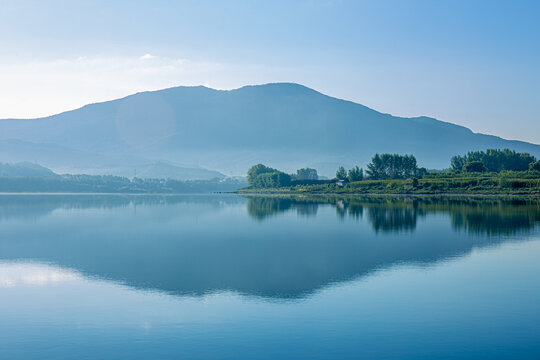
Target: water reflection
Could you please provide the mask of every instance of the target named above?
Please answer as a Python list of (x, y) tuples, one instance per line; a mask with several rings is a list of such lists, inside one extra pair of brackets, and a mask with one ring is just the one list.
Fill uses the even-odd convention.
[[(402, 197), (244, 197), (232, 196), (41, 196), (0, 197), (0, 259), (11, 261), (24, 259), (57, 265), (81, 276), (93, 276), (121, 283), (141, 289), (154, 289), (177, 295), (202, 295), (219, 291), (229, 290), (243, 294), (275, 298), (302, 298), (330, 284), (358, 278), (397, 264), (430, 264), (442, 260), (465, 255), (475, 248), (494, 245), (507, 241), (522, 241), (537, 233), (540, 217), (539, 202), (533, 199)], [(6, 285), (15, 279), (11, 276), (3, 280)]]
[(83, 279), (83, 276), (77, 272), (72, 270), (59, 268), (46, 264), (15, 262), (0, 262), (0, 288), (9, 288), (19, 286), (43, 286), (73, 281), (79, 281)]
[(366, 196), (344, 197), (336, 196), (248, 196), (248, 212), (254, 219), (263, 220), (274, 215), (295, 209), (298, 214), (309, 214), (316, 216), (318, 205), (326, 205), (335, 207), (337, 215), (341, 218), (348, 217), (361, 220), (365, 213), (373, 229), (377, 232), (393, 232), (414, 231), (419, 217), (423, 218), (428, 214), (441, 213), (450, 215), (453, 227), (457, 230), (465, 230), (470, 233), (493, 235), (513, 235), (534, 230), (535, 226), (540, 222), (540, 201), (535, 198), (479, 197), (444, 197)]

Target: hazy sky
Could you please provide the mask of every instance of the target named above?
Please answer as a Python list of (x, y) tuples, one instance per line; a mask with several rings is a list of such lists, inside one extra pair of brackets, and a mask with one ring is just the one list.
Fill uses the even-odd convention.
[(300, 83), (332, 96), (355, 101), (380, 111), (402, 116), (426, 115), (466, 126), (477, 132), (540, 143), (540, 1), (404, 1), (314, 1), (156, 1), (10, 1), (0, 0), (0, 117), (32, 117), (53, 114), (89, 103), (121, 97), (138, 91), (158, 89), (178, 85), (204, 85), (221, 89), (237, 88), (244, 85), (283, 81)]

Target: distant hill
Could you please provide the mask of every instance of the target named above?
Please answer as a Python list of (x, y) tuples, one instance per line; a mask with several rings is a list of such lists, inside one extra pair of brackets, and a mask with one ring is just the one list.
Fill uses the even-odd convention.
[(278, 83), (244, 87), (235, 90), (221, 91), (203, 87), (178, 87), (157, 91), (140, 93), (116, 100), (85, 106), (79, 109), (44, 118), (24, 120), (0, 120), (0, 140), (13, 139), (30, 143), (64, 147), (93, 156), (99, 167), (107, 168), (107, 157), (116, 167), (126, 163), (167, 162), (173, 164), (195, 164), (229, 174), (245, 174), (250, 165), (260, 162), (292, 172), (298, 167), (317, 166), (322, 174), (330, 176), (337, 166), (357, 164), (363, 167), (375, 152), (408, 153), (416, 155), (420, 165), (429, 168), (448, 168), (451, 156), (473, 150), (492, 148), (509, 148), (530, 153), (540, 158), (540, 146), (526, 142), (506, 140), (495, 136), (476, 134), (464, 127), (426, 117), (404, 118), (381, 113), (359, 104), (330, 97), (298, 84)]
[(226, 177), (220, 172), (198, 168), (184, 168), (161, 162), (157, 162), (140, 166), (137, 170), (137, 176), (141, 178), (166, 178), (191, 180), (200, 179), (222, 179)]
[(27, 162), (20, 163), (11, 164), (5, 163), (0, 163), (0, 176), (19, 177), (31, 177), (54, 176), (58, 175), (49, 169), (39, 165)]
[(131, 178), (135, 176), (142, 178), (167, 178), (179, 180), (208, 180), (216, 178), (222, 179), (226, 176), (218, 172), (198, 167), (179, 166), (174, 164), (148, 160), (140, 157), (129, 155), (103, 155), (75, 149), (55, 144), (35, 143), (26, 141), (9, 139), (10, 140), (0, 140), (0, 161), (13, 162), (21, 162), (30, 161), (44, 165), (51, 168), (59, 174), (69, 173), (73, 174), (106, 175), (124, 176)]

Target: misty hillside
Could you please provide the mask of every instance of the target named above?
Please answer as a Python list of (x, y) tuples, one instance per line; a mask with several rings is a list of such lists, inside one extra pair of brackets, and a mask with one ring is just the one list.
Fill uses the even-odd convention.
[(54, 176), (58, 175), (49, 169), (39, 165), (27, 162), (20, 163), (11, 164), (5, 163), (0, 163), (0, 176), (19, 177), (31, 177)]
[(19, 140), (0, 140), (0, 161), (13, 163), (29, 161), (43, 165), (54, 169), (56, 173), (62, 174), (66, 173), (96, 175), (111, 175), (122, 176), (131, 178), (135, 176), (142, 178), (167, 178), (179, 180), (208, 180), (217, 178), (221, 179), (226, 176), (216, 171), (194, 166), (181, 166), (159, 161), (150, 161), (141, 157), (129, 155), (105, 155), (88, 152), (54, 144), (37, 143)]
[[(338, 165), (365, 165), (375, 152), (410, 153), (416, 156), (420, 166), (431, 168), (448, 168), (451, 156), (473, 150), (492, 148), (507, 148), (528, 152), (540, 158), (540, 146), (524, 142), (504, 140), (498, 137), (473, 133), (467, 128), (425, 117), (403, 118), (381, 113), (359, 104), (334, 98), (297, 84), (279, 83), (244, 87), (236, 90), (222, 91), (201, 87), (178, 87), (152, 92), (139, 93), (117, 100), (85, 106), (79, 109), (44, 118), (27, 120), (0, 120), (0, 140), (25, 142), (30, 147), (45, 144), (69, 149), (67, 159), (55, 159), (59, 164), (46, 164), (67, 167), (77, 165), (77, 153), (96, 168), (118, 167), (125, 163), (168, 162), (212, 169), (229, 174), (244, 174), (250, 165), (260, 162), (289, 171), (306, 166), (317, 166), (322, 174), (331, 175)], [(10, 161), (0, 156), (0, 161)], [(32, 160), (30, 151), (28, 160)]]

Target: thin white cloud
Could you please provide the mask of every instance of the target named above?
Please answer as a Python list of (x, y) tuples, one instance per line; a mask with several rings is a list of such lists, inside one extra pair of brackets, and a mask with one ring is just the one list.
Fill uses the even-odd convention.
[(155, 58), (156, 57), (148, 53), (140, 57), (141, 60), (150, 60)]

